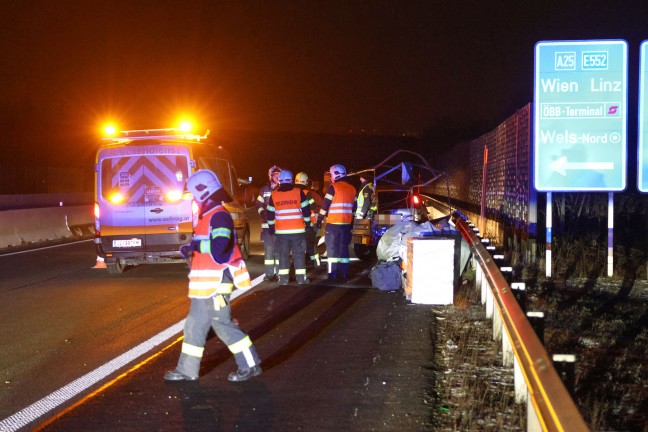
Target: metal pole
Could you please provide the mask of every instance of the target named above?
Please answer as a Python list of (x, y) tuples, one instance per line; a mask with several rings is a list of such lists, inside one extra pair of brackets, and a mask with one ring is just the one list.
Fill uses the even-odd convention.
[(486, 191), (487, 171), (488, 155), (488, 147), (486, 144), (484, 147), (484, 152), (482, 172), (482, 184), (480, 212), (480, 219), (479, 224), (482, 232), (486, 232), (485, 223), (485, 211), (486, 201), (485, 197)]
[(546, 213), (546, 256), (545, 261), (546, 273), (546, 277), (551, 277), (551, 252), (552, 230), (552, 192), (547, 192)]
[(608, 195), (608, 239), (607, 274), (608, 278), (613, 276), (613, 243), (614, 211), (613, 194), (611, 191)]

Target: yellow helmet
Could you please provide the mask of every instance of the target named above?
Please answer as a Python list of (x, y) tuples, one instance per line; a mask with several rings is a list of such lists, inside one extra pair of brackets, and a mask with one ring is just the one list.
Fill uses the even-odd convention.
[(308, 186), (309, 177), (308, 176), (305, 172), (301, 172), (297, 174), (295, 178), (295, 184), (300, 184), (306, 186)]

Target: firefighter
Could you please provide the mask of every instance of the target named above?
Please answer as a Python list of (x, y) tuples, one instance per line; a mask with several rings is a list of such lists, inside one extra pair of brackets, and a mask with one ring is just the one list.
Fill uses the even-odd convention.
[(305, 255), (306, 251), (306, 230), (312, 230), (310, 219), (310, 204), (304, 192), (300, 188), (293, 186), (293, 173), (288, 170), (283, 170), (279, 175), (280, 186), (272, 193), (267, 207), (268, 211), (267, 216), (270, 231), (276, 235), (276, 247), (279, 258), (279, 285), (285, 285), (289, 284), (290, 261), (291, 251), (293, 257), (297, 284), (305, 284), (309, 282), (306, 277)]
[(343, 281), (348, 281), (348, 273), (350, 261), (349, 254), (349, 246), (351, 242), (351, 235), (353, 220), (357, 205), (357, 196), (356, 189), (346, 176), (346, 168), (342, 165), (337, 164), (330, 167), (331, 183), (327, 190), (323, 204), (319, 214), (315, 229), (319, 229), (326, 217), (325, 241), (327, 249), (328, 275), (329, 280), (341, 279)]
[[(311, 225), (313, 228), (317, 220), (317, 209), (313, 195), (310, 190), (309, 185), (309, 176), (304, 172), (300, 172), (295, 177), (295, 185), (304, 192), (309, 203), (311, 218)], [(310, 265), (320, 265), (320, 257), (316, 247), (316, 231), (312, 228), (306, 231), (307, 249), (306, 253), (309, 258)]]
[(361, 183), (357, 198), (357, 208), (355, 214), (356, 219), (362, 219), (366, 218), (372, 220), (377, 210), (377, 198), (373, 182), (368, 180), (366, 176), (360, 176)]
[(248, 289), (251, 285), (250, 277), (238, 246), (232, 217), (222, 204), (231, 200), (215, 173), (209, 170), (199, 170), (187, 179), (187, 188), (194, 198), (199, 207), (199, 216), (194, 228), (194, 236), (192, 242), (181, 247), (180, 252), (183, 257), (191, 260), (189, 276), (189, 296), (191, 304), (184, 328), (184, 339), (178, 363), (175, 370), (166, 372), (163, 378), (168, 381), (198, 380), (200, 365), (209, 328), (213, 327), (216, 334), (233, 354), (237, 365), (237, 370), (229, 374), (228, 380), (233, 382), (244, 381), (261, 373), (260, 359), (249, 336), (241, 330), (236, 322), (231, 319), (230, 298), (233, 287)]
[(261, 240), (264, 247), (264, 266), (265, 272), (264, 281), (277, 281), (276, 271), (278, 262), (275, 245), (275, 237), (269, 230), (267, 218), (267, 207), (272, 191), (276, 189), (279, 185), (278, 177), (283, 169), (275, 165), (269, 169), (268, 175), (269, 177), (269, 182), (261, 188), (256, 202), (256, 206), (262, 221)]

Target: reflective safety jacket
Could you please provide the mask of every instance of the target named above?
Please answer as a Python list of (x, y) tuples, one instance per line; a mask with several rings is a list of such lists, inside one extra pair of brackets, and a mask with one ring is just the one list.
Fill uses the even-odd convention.
[[(218, 205), (202, 214), (194, 230), (193, 244), (196, 251), (193, 255), (189, 275), (189, 290), (188, 297), (193, 298), (209, 298), (217, 294), (231, 294), (234, 285), (238, 288), (249, 288), (252, 284), (245, 264), (242, 258), (240, 249), (236, 240), (236, 234), (233, 228), (233, 222), (229, 213), (222, 205)], [(233, 283), (223, 283), (223, 273), (228, 267), (233, 278)], [(211, 250), (214, 244), (223, 245), (222, 250), (218, 251)], [(225, 257), (222, 262), (218, 262), (214, 257)]]
[(306, 186), (300, 184), (295, 186), (300, 189), (304, 192), (305, 196), (309, 203), (311, 218), (310, 216), (310, 221), (313, 226), (315, 224), (317, 220), (317, 216), (316, 207), (315, 201), (311, 192)]
[(357, 203), (356, 218), (363, 218), (371, 216), (376, 213), (377, 209), (377, 202), (375, 194), (375, 190), (371, 182), (366, 182), (361, 185), (359, 193), (358, 192)]
[(268, 206), (268, 222), (269, 226), (274, 226), (275, 234), (288, 234), (305, 233), (306, 227), (310, 227), (310, 203), (308, 199), (300, 188), (289, 185), (281, 185), (278, 189), (272, 192)]
[(257, 198), (256, 205), (257, 210), (261, 217), (262, 221), (261, 229), (268, 229), (267, 216), (267, 207), (271, 194), (276, 187), (273, 188), (272, 184), (273, 183), (269, 182), (260, 189), (259, 194)]
[(325, 199), (317, 222), (321, 224), (325, 216), (327, 219), (327, 224), (352, 224), (357, 203), (356, 188), (343, 178), (330, 185), (325, 196)]

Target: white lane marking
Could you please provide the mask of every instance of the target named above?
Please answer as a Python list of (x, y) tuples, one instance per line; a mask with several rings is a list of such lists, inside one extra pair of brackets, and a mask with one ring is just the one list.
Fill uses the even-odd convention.
[(71, 242), (54, 245), (42, 247), (40, 247), (36, 249), (31, 249), (20, 251), (3, 254), (0, 255), (0, 257), (15, 255), (27, 253), (32, 252), (36, 252), (42, 250), (59, 247), (71, 245), (80, 243), (93, 241), (93, 239), (89, 239), (85, 240), (82, 240)]
[[(0, 431), (14, 432), (23, 427), (64, 403), (126, 365), (183, 331), (185, 320), (184, 319), (112, 360), (59, 389), (38, 401), (10, 416), (0, 421)], [(252, 281), (250, 288), (235, 290), (231, 296), (231, 301), (246, 293), (263, 281), (264, 273)]]

